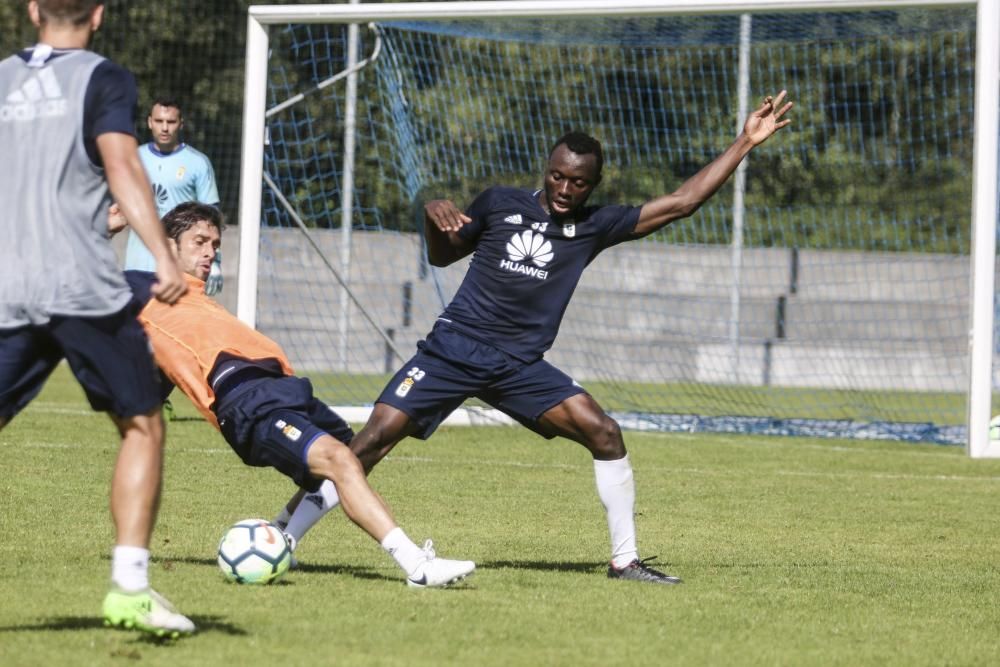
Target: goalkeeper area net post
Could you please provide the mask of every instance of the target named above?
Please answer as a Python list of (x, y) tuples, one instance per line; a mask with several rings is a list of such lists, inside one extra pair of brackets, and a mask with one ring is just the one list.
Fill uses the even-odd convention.
[[(420, 199), (448, 195), (461, 206), (488, 184), (535, 186), (550, 142), (566, 129), (592, 130), (610, 155), (598, 203), (636, 203), (670, 191), (729, 142), (746, 89), (752, 99), (786, 86), (796, 106), (790, 127), (756, 150), (734, 180), (690, 220), (601, 255), (584, 276), (549, 358), (586, 385), (626, 428), (835, 435), (963, 443), (972, 458), (1000, 457), (1000, 442), (989, 440), (994, 358), (1000, 51), (1000, 5), (997, 1), (631, 0), (610, 5), (605, 0), (476, 2), (250, 6), (248, 18), (239, 223), (238, 317), (282, 343), (298, 369), (329, 378), (328, 396), (357, 381), (343, 402), (372, 402), (390, 370), (404, 361), (458, 285), (464, 266), (441, 272), (410, 256), (420, 254)], [(386, 273), (384, 289), (356, 270), (355, 252)], [(332, 81), (361, 76), (360, 108)], [(693, 104), (726, 118), (697, 120)], [(360, 39), (346, 37), (351, 24), (371, 27)], [(545, 89), (562, 86), (569, 91), (550, 100)], [(945, 225), (956, 210), (965, 218), (959, 225)], [(353, 157), (338, 168), (336, 151)], [(280, 275), (291, 262), (299, 277)], [(878, 28), (901, 30), (899, 41)]]

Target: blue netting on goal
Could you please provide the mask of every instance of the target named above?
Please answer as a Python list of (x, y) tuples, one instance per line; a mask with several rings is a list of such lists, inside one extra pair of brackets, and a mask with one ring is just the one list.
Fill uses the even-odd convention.
[[(733, 191), (728, 186), (693, 216), (644, 241), (626, 244), (601, 255), (584, 276), (549, 359), (584, 384), (608, 409), (672, 429), (799, 433), (956, 442), (963, 438), (968, 303), (975, 27), (973, 10), (754, 15), (749, 52), (751, 100), (785, 87), (796, 104), (792, 127), (754, 152), (749, 161), (742, 255), (732, 249)], [(446, 196), (463, 205), (489, 184), (536, 187), (552, 140), (574, 128), (599, 137), (607, 153), (604, 179), (595, 201), (637, 203), (671, 191), (732, 142), (737, 130), (739, 16), (665, 18), (390, 23), (361, 31), (360, 57), (380, 53), (359, 75), (358, 138), (351, 235), (340, 228), (345, 85), (338, 83), (269, 118), (265, 168), (311, 230), (325, 261), (294, 230), (289, 212), (266, 190), (260, 297), (261, 326), (291, 351), (295, 363), (320, 377), (320, 389), (338, 402), (371, 403), (387, 373), (409, 355), (461, 280), (464, 266), (437, 271), (424, 263), (420, 234), (422, 201)], [(341, 25), (286, 26), (272, 35), (270, 102), (273, 106), (332, 77), (346, 67), (346, 36)], [(345, 275), (368, 317), (349, 301), (327, 264)]]

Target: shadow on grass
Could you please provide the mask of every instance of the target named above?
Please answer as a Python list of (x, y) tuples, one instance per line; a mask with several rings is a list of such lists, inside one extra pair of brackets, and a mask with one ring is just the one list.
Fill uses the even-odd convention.
[[(476, 562), (479, 570), (497, 570), (501, 569), (590, 574), (605, 574), (608, 566), (608, 561), (579, 561), (575, 562), (538, 560), (489, 560)], [(338, 563), (316, 563), (300, 562), (296, 568), (288, 573), (328, 574), (354, 577), (359, 579), (394, 582), (399, 581), (400, 577), (387, 574), (380, 570), (361, 566)], [(178, 563), (217, 568), (217, 561), (212, 558), (184, 557), (170, 557), (159, 559), (153, 556), (152, 561), (159, 563), (164, 570), (169, 571), (174, 563)], [(273, 586), (295, 585), (294, 581), (285, 578), (268, 585)], [(653, 561), (648, 564), (654, 567), (670, 567), (670, 562)], [(732, 563), (725, 565), (717, 565), (717, 567), (752, 567), (756, 566)]]
[[(177, 557), (171, 556), (162, 556), (150, 555), (150, 562), (157, 564), (166, 571), (169, 571), (174, 563), (180, 563), (197, 565), (215, 567), (217, 566), (217, 560), (213, 558)], [(102, 554), (100, 559), (110, 562), (112, 559), (110, 554)]]
[(485, 569), (505, 569), (528, 570), (559, 572), (572, 572), (587, 573), (604, 572), (607, 568), (607, 562), (565, 562), (518, 560), (495, 560), (477, 562), (477, 567)]
[[(290, 575), (297, 572), (342, 575), (363, 579), (389, 581), (397, 581), (399, 577), (389, 576), (379, 571), (370, 568), (353, 565), (337, 564), (331, 564), (299, 563), (295, 569), (290, 571)], [(218, 563), (215, 559), (186, 557), (162, 558), (161, 565), (165, 570), (169, 570), (172, 563), (179, 563), (206, 566), (216, 568)], [(285, 578), (268, 585), (273, 586), (294, 585)]]
[[(607, 561), (566, 562), (535, 560), (491, 560), (477, 562), (478, 569), (505, 569), (588, 574), (605, 573), (608, 565)], [(360, 579), (383, 581), (399, 581), (399, 576), (388, 575), (379, 570), (361, 566), (336, 563), (301, 563), (289, 573), (327, 574), (349, 576)], [(217, 564), (216, 559), (188, 557), (172, 557), (159, 560), (162, 567), (169, 572), (172, 562), (216, 568)], [(274, 586), (295, 585), (286, 578), (268, 585)], [(667, 563), (660, 563), (661, 567)]]
[[(596, 572), (605, 573), (607, 566), (607, 562), (563, 562), (520, 560), (494, 560), (490, 561), (477, 561), (477, 571), (501, 569), (528, 570), (571, 573), (575, 572), (591, 574)], [(294, 572), (300, 572), (340, 574), (366, 579), (388, 581), (400, 581), (400, 576), (387, 575), (379, 571), (361, 567), (337, 564), (316, 564), (300, 563)]]
[(400, 581), (402, 575), (396, 576), (389, 576), (382, 572), (369, 568), (352, 565), (336, 564), (326, 564), (304, 563), (300, 562), (297, 567), (292, 573), (297, 572), (342, 575), (350, 576), (361, 579), (385, 581)]
[(173, 564), (176, 563), (214, 567), (218, 566), (216, 558), (177, 557), (161, 557), (151, 556), (150, 561), (154, 563), (158, 563), (163, 569), (169, 571)]
[[(37, 622), (7, 626), (0, 626), (0, 633), (68, 631), (75, 631), (99, 629), (103, 631), (119, 630), (104, 627), (103, 618), (88, 616), (55, 616), (41, 619)], [(232, 636), (244, 636), (249, 634), (240, 627), (225, 621), (220, 616), (198, 615), (192, 615), (188, 617), (195, 623), (199, 634), (215, 632)], [(158, 644), (164, 640), (136, 631), (129, 631), (122, 632), (135, 632), (135, 638), (140, 641), (150, 641)]]

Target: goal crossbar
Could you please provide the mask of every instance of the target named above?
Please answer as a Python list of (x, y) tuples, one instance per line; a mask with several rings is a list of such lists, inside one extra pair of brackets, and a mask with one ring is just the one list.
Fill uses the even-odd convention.
[(631, 0), (610, 4), (603, 0), (485, 0), (487, 1), (365, 4), (254, 6), (249, 8), (249, 15), (263, 24), (284, 23), (345, 23), (380, 21), (504, 18), (543, 18), (565, 16), (650, 16), (758, 13), (777, 12), (825, 12), (910, 7), (936, 8), (975, 5), (975, 0), (905, 0), (874, 2), (859, 0), (751, 0), (734, 2), (730, 0)]

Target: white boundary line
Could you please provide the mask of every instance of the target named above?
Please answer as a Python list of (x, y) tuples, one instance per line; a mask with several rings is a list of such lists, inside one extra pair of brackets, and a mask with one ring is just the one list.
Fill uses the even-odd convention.
[[(914, 474), (879, 472), (834, 472), (801, 470), (745, 471), (722, 467), (715, 469), (640, 465), (637, 469), (640, 475), (656, 472), (672, 475), (694, 475), (716, 477), (747, 477), (760, 478), (768, 475), (822, 479), (865, 479), (885, 481), (929, 481), (969, 483), (978, 482), (994, 484), (1000, 482), (1000, 476), (984, 476), (933, 474)], [(385, 460), (396, 463), (442, 465), (450, 467), (495, 467), (546, 470), (578, 470), (586, 475), (593, 467), (589, 462), (577, 464), (555, 463), (540, 463), (494, 460), (465, 459), (459, 461), (422, 456), (405, 455), (391, 455)], [(174, 455), (187, 454), (227, 455), (232, 453), (229, 448), (203, 447), (174, 447)], [(81, 445), (67, 443), (45, 442), (17, 443), (17, 448), (34, 449), (57, 449), (62, 450), (79, 449)], [(0, 442), (0, 449), (8, 444)]]

